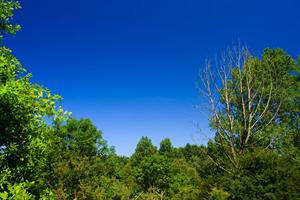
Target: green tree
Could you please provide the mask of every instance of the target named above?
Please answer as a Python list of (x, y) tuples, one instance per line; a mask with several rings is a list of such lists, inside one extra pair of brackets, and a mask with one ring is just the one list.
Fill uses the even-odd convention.
[(131, 158), (132, 160), (133, 165), (135, 165), (143, 160), (144, 158), (149, 157), (157, 153), (157, 148), (153, 145), (151, 140), (147, 137), (142, 137), (138, 143), (136, 147), (135, 151)]
[[(52, 95), (48, 89), (36, 84), (32, 84), (30, 81), (31, 74), (28, 74), (17, 58), (13, 56), (11, 50), (1, 45), (0, 50), (0, 110), (1, 114), (0, 119), (0, 162), (1, 176), (6, 177), (5, 181), (0, 182), (1, 190), (5, 190), (5, 188), (11, 188), (9, 192), (12, 194), (14, 189), (21, 189), (25, 191), (28, 185), (26, 182), (30, 183), (30, 190), (34, 193), (39, 194), (39, 178), (46, 163), (46, 158), (48, 153), (47, 149), (49, 142), (46, 138), (50, 128), (45, 119), (48, 118), (48, 121), (57, 121), (65, 119), (69, 113), (63, 111), (57, 104), (62, 98), (57, 95)], [(2, 39), (5, 34), (15, 34), (20, 28), (20, 26), (12, 23), (13, 16), (15, 10), (20, 8), (20, 4), (16, 1), (8, 1), (0, 0), (0, 38)], [(34, 180), (35, 184), (31, 184)]]
[(136, 166), (135, 171), (135, 176), (138, 184), (142, 187), (144, 191), (146, 191), (150, 188), (156, 188), (162, 191), (166, 191), (169, 186), (171, 174), (171, 164), (170, 160), (166, 157), (158, 154), (154, 154), (154, 155), (144, 158), (139, 165)]
[(74, 118), (72, 118), (67, 121), (66, 125), (57, 125), (54, 127), (54, 131), (53, 135), (57, 137), (56, 140), (58, 140), (61, 142), (57, 144), (59, 144), (62, 152), (72, 152), (73, 155), (88, 156), (105, 155), (109, 153), (111, 149), (109, 149), (106, 141), (102, 137), (102, 132), (98, 130), (92, 123), (89, 119), (83, 119), (77, 120)]
[(160, 143), (159, 153), (162, 155), (171, 156), (172, 154), (173, 149), (171, 141), (169, 138), (164, 138), (166, 139), (163, 139)]
[(231, 51), (228, 51), (227, 55), (222, 58), (221, 63), (216, 64), (219, 68), (213, 70), (210, 63), (209, 63), (202, 77), (202, 81), (204, 88), (203, 93), (208, 97), (211, 108), (211, 126), (216, 132), (215, 142), (218, 144), (226, 156), (236, 168), (239, 168), (239, 156), (256, 146), (262, 146), (279, 150), (285, 138), (290, 138), (291, 134), (284, 126), (280, 117), (280, 112), (289, 112), (287, 106), (284, 111), (282, 105), (292, 96), (287, 96), (290, 92), (295, 93), (295, 77), (299, 77), (299, 64), (283, 51), (279, 49), (265, 49), (261, 59), (250, 55), (246, 48), (235, 48)]
[[(210, 102), (212, 114), (210, 119), (212, 128), (217, 132), (213, 141), (209, 141), (206, 151), (207, 158), (195, 166), (201, 177), (205, 178), (204, 186), (211, 199), (297, 199), (300, 195), (298, 188), (293, 186), (299, 181), (299, 154), (296, 139), (299, 134), (299, 63), (281, 49), (265, 49), (260, 58), (251, 56), (245, 48), (228, 52), (229, 58), (223, 58), (222, 63), (217, 63), (222, 67), (215, 71), (209, 64), (202, 80), (206, 88), (206, 94)], [(221, 80), (215, 79), (217, 75)]]
[(225, 191), (230, 194), (230, 199), (236, 200), (239, 199), (246, 199), (244, 200), (256, 199), (260, 200), (267, 199), (269, 200), (274, 199), (298, 199), (300, 196), (300, 192), (299, 187), (295, 187), (300, 180), (299, 166), (299, 161), (294, 160), (287, 156), (279, 155), (275, 151), (258, 148), (251, 152), (245, 153), (241, 159), (241, 163), (242, 169), (236, 174), (230, 174), (226, 173), (214, 179), (219, 179), (217, 187)]
[(82, 119), (78, 120), (71, 118), (64, 124), (57, 124), (53, 127), (52, 134), (49, 135), (51, 143), (51, 147), (49, 149), (49, 156), (47, 160), (47, 170), (44, 176), (44, 181), (53, 191), (56, 198), (63, 199), (72, 199), (76, 198), (81, 199), (101, 199), (117, 195), (116, 188), (108, 186), (113, 184), (121, 187), (116, 178), (120, 176), (120, 164), (122, 163), (121, 159), (118, 159), (113, 150), (109, 148), (106, 142), (102, 137), (102, 132), (95, 127), (89, 119)]
[(195, 168), (184, 159), (176, 158), (172, 161), (171, 171), (172, 169), (171, 179), (169, 182), (169, 186), (168, 193), (169, 197), (172, 197), (169, 199), (202, 199), (201, 183), (201, 179), (198, 174)]

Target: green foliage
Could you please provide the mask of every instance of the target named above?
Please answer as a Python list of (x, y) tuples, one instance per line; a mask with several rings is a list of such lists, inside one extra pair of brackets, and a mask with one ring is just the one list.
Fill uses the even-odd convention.
[(174, 159), (172, 163), (172, 174), (170, 182), (168, 193), (170, 197), (173, 197), (173, 199), (196, 199), (200, 198), (201, 189), (201, 179), (198, 174), (195, 168), (189, 164), (183, 159)]
[(45, 156), (47, 143), (45, 139), (47, 132), (47, 124), (44, 118), (47, 117), (53, 117), (56, 119), (63, 119), (68, 113), (64, 113), (61, 108), (57, 108), (57, 103), (61, 98), (60, 96), (51, 94), (49, 90), (38, 85), (30, 83), (30, 74), (23, 74), (24, 70), (18, 60), (10, 54), (10, 51), (3, 46), (0, 50), (0, 76), (1, 80), (0, 85), (0, 112), (3, 113), (0, 117), (0, 130), (1, 134), (0, 141), (2, 160), (1, 158), (0, 164), (1, 168), (6, 167), (16, 170), (16, 178), (20, 180), (23, 177), (30, 178), (31, 170), (44, 164), (43, 159)]
[(29, 181), (24, 182), (11, 184), (9, 180), (9, 179), (11, 176), (11, 172), (7, 169), (5, 170), (3, 170), (0, 175), (0, 198), (4, 200), (28, 200), (33, 198), (33, 196), (28, 192), (28, 188), (34, 183), (32, 182), (27, 182)]
[(260, 149), (256, 149), (254, 152), (248, 153), (244, 155), (241, 161), (242, 168), (237, 176), (225, 175), (223, 182), (223, 187), (228, 189), (228, 191), (231, 195), (231, 199), (298, 199), (300, 192), (299, 188), (294, 187), (300, 180), (300, 175), (299, 171), (300, 167), (299, 163), (285, 156), (281, 156), (274, 152), (269, 150)]
[(108, 147), (106, 141), (102, 137), (102, 132), (95, 127), (90, 120), (86, 119), (82, 119), (78, 121), (73, 118), (67, 121), (66, 125), (61, 126), (57, 125), (55, 128), (55, 134), (60, 142), (61, 143), (57, 143), (62, 146), (56, 148), (61, 148), (62, 151), (69, 151), (76, 155), (85, 156), (105, 155), (109, 153), (110, 149)]
[(154, 187), (159, 188), (164, 191), (168, 188), (169, 180), (170, 182), (171, 172), (171, 164), (167, 157), (156, 154), (153, 155), (143, 159), (139, 165), (135, 168), (135, 175), (137, 183), (145, 190), (149, 189)]
[(68, 199), (72, 198), (85, 199), (100, 199), (107, 195), (112, 196), (116, 195), (117, 193), (113, 187), (108, 187), (109, 184), (117, 184), (115, 177), (119, 176), (120, 170), (119, 164), (123, 161), (117, 158), (112, 150), (108, 147), (106, 142), (102, 137), (102, 133), (94, 126), (90, 120), (86, 119), (77, 120), (73, 118), (67, 121), (65, 125), (56, 124), (53, 128), (52, 133), (49, 137), (52, 142), (51, 147), (49, 150), (48, 164), (47, 173), (45, 173), (44, 182), (53, 190), (55, 198)]
[(0, 198), (4, 200), (29, 200), (33, 198), (34, 197), (30, 194), (29, 194), (27, 190), (29, 186), (28, 185), (28, 184), (24, 182), (22, 183), (14, 183), (14, 185), (11, 185), (9, 182), (7, 185), (7, 191), (3, 192), (0, 193)]
[(224, 191), (221, 189), (213, 188), (211, 192), (209, 194), (209, 199), (212, 200), (226, 200), (228, 199), (230, 195), (229, 193)]
[(132, 162), (135, 164), (140, 163), (143, 159), (152, 155), (156, 153), (157, 152), (157, 148), (153, 145), (151, 140), (147, 137), (142, 137), (138, 143), (136, 147), (135, 152), (132, 156)]
[[(32, 84), (30, 81), (31, 74), (28, 74), (18, 59), (13, 56), (11, 51), (2, 45), (0, 48), (0, 110), (1, 114), (0, 119), (0, 162), (1, 176), (7, 178), (1, 182), (1, 193), (9, 198), (18, 199), (16, 198), (25, 199), (32, 198), (32, 195), (27, 192), (27, 189), (34, 193), (42, 192), (39, 188), (38, 184), (32, 182), (39, 182), (39, 178), (46, 164), (46, 160), (48, 152), (47, 149), (49, 142), (47, 138), (49, 127), (45, 119), (58, 121), (66, 119), (69, 114), (56, 105), (61, 100), (60, 96), (51, 94), (50, 90), (36, 84)], [(18, 1), (8, 1), (0, 0), (0, 29), (1, 33), (0, 38), (5, 34), (14, 34), (20, 29), (20, 25), (14, 25), (11, 21), (15, 10), (20, 8)], [(5, 173), (9, 171), (9, 176)]]
[(18, 1), (10, 0), (0, 0), (0, 41), (2, 40), (4, 34), (15, 34), (21, 28), (20, 25), (14, 24), (12, 24), (12, 20), (14, 15), (14, 11), (21, 8), (21, 7)]
[(170, 140), (171, 139), (165, 138), (167, 139), (162, 140), (160, 143), (159, 153), (163, 155), (167, 155), (168, 156), (169, 154), (169, 157), (172, 153), (172, 148), (173, 150), (172, 144)]

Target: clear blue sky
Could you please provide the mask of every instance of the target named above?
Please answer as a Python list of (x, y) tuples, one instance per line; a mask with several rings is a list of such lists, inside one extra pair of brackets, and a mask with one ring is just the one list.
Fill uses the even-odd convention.
[(63, 107), (73, 112), (73, 116), (78, 118), (85, 117), (89, 118), (104, 132), (103, 136), (109, 144), (115, 146), (118, 154), (129, 155), (134, 151), (136, 144), (143, 134), (149, 136), (157, 146), (163, 137), (169, 137), (175, 146), (182, 146), (187, 143), (207, 143), (206, 138), (201, 136), (194, 123), (198, 123), (203, 132), (209, 132), (207, 126), (207, 113), (194, 111), (193, 105), (202, 100), (197, 96), (196, 87), (197, 73), (207, 57), (214, 56), (238, 40), (247, 45), (250, 49), (258, 54), (266, 47), (280, 47), (295, 56), (300, 52), (300, 0), (189, 0), (105, 0), (71, 0), (21, 1), (23, 9), (17, 12), (15, 19), (23, 28), (16, 36), (5, 40), (6, 45), (12, 49), (14, 53), (34, 76), (33, 80), (64, 96)]

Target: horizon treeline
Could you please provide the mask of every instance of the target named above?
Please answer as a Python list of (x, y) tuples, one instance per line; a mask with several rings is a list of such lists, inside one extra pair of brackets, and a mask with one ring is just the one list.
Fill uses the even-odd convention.
[(18, 1), (0, 0), (0, 170), (0, 199), (8, 200), (47, 199), (68, 199), (159, 200), (196, 200), (200, 199), (217, 200), (251, 200), (300, 199), (300, 73), (300, 58), (296, 60), (281, 49), (265, 49), (261, 56), (255, 56), (246, 48), (239, 45), (228, 50), (214, 62), (208, 62), (199, 75), (199, 95), (208, 102), (202, 106), (210, 109), (209, 124), (216, 135), (205, 145), (188, 145), (176, 149), (168, 138), (162, 140), (159, 147), (154, 146), (148, 137), (142, 137), (138, 143), (134, 152), (130, 157), (118, 156), (102, 137), (102, 132), (88, 119), (76, 119), (71, 117), (71, 113), (64, 110), (59, 106), (62, 99), (60, 95), (52, 94), (49, 89), (31, 82), (31, 74), (26, 72), (21, 63), (3, 43), (3, 38), (20, 30), (21, 26), (12, 22), (14, 11), (21, 8)]

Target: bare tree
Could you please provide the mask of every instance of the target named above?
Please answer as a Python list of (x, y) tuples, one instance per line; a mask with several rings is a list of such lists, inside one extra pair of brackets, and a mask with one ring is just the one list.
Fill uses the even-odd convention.
[(275, 100), (274, 95), (276, 88), (276, 84), (272, 82), (271, 74), (264, 70), (259, 59), (252, 56), (247, 48), (239, 45), (228, 50), (214, 62), (208, 61), (203, 71), (200, 75), (201, 85), (199, 89), (201, 95), (207, 97), (210, 107), (212, 127), (216, 130), (216, 135), (215, 142), (221, 147), (228, 158), (235, 167), (239, 168), (239, 156), (251, 146), (254, 137), (259, 136), (266, 127), (274, 121), (280, 107), (281, 103)]

